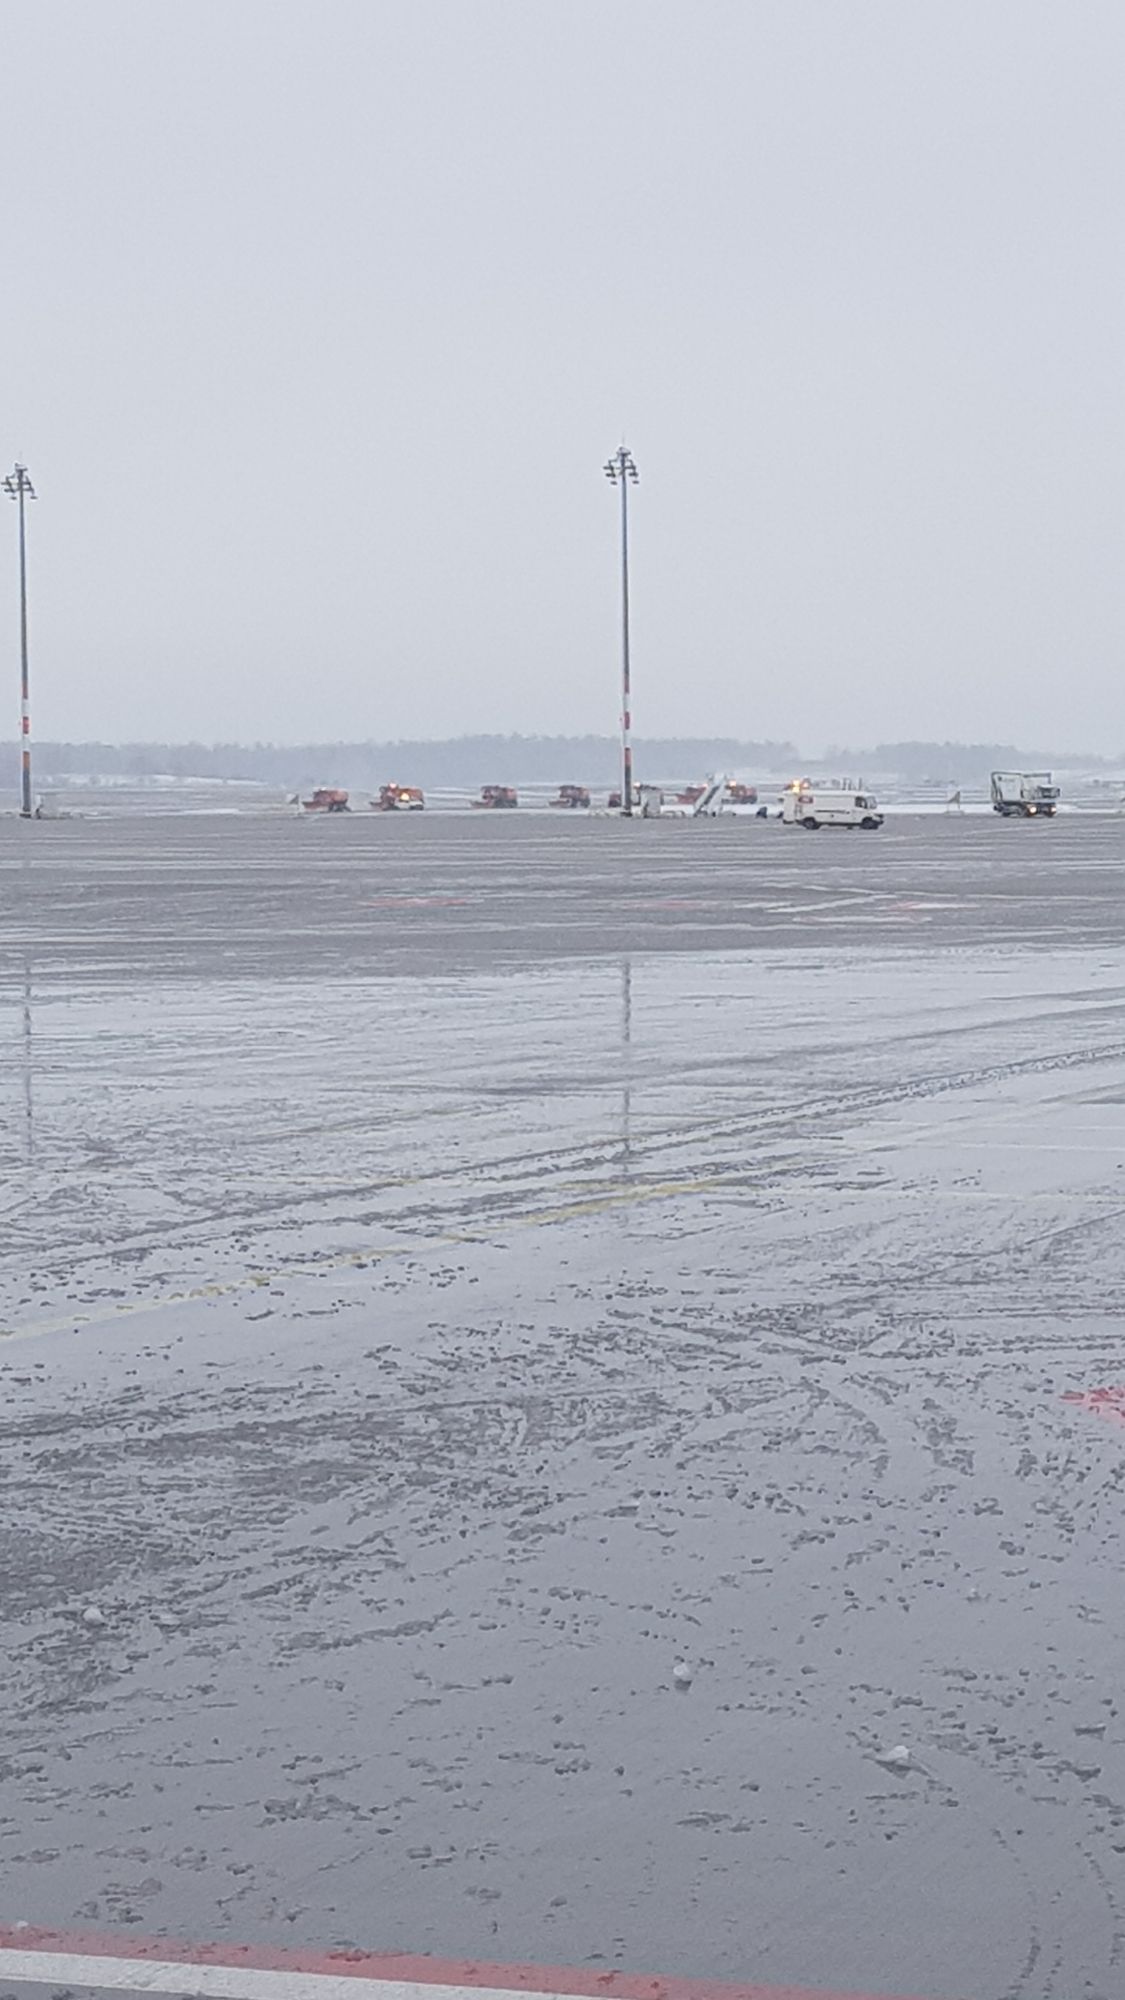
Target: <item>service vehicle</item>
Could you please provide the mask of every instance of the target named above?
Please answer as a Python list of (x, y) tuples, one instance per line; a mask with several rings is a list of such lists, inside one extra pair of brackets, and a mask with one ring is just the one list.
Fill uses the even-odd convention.
[(309, 812), (341, 813), (350, 811), (348, 791), (335, 788), (316, 788), (310, 797), (301, 801), (302, 811)]
[(728, 814), (737, 818), (753, 818), (759, 809), (759, 793), (753, 784), (743, 784), (743, 780), (724, 775), (719, 778), (709, 778), (705, 784), (688, 784), (669, 801), (663, 809), (668, 820), (719, 820)]
[(725, 775), (710, 778), (704, 785), (688, 787), (673, 799), (663, 805), (661, 816), (687, 818), (717, 816), (722, 808), (727, 781)]
[(557, 796), (548, 802), (553, 807), (567, 809), (583, 809), (591, 807), (591, 796), (589, 790), (583, 786), (572, 784), (561, 784)]
[(663, 806), (663, 815), (670, 817), (688, 817), (755, 816), (759, 813), (757, 789), (723, 774), (709, 778), (705, 783), (688, 786)]
[(783, 795), (781, 816), (784, 824), (804, 826), (807, 830), (836, 827), (876, 830), (883, 825), (884, 817), (874, 796), (858, 788), (814, 785), (807, 779), (792, 782)]
[(488, 809), (515, 809), (518, 805), (518, 795), (514, 788), (495, 785), (484, 785), (479, 797), (471, 801), (472, 807)]
[(1028, 818), (1055, 816), (1060, 794), (1059, 787), (1053, 784), (1051, 772), (991, 772), (990, 791), (993, 810), (1003, 816)]
[(381, 787), (378, 797), (371, 801), (372, 808), (381, 811), (422, 811), (425, 805), (424, 793), (420, 788), (399, 786), (395, 784), (386, 784)]

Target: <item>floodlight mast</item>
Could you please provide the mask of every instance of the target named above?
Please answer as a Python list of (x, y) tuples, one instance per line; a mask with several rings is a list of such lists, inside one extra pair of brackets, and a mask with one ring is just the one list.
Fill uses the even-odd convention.
[(25, 502), (37, 498), (26, 467), (17, 463), (12, 473), (3, 480), (3, 489), (18, 506), (21, 679), (21, 794), (20, 817), (30, 819), (33, 815), (31, 781), (31, 750), (27, 603)]
[(634, 794), (631, 735), (631, 684), (628, 507), (628, 488), (638, 483), (639, 476), (631, 453), (623, 442), (605, 465), (605, 475), (620, 491), (620, 503), (622, 646), (622, 712), (621, 721), (623, 777), (621, 810), (625, 816), (633, 816)]

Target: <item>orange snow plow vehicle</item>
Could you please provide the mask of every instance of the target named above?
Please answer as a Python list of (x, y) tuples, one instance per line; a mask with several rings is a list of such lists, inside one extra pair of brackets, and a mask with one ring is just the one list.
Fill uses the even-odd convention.
[(471, 801), (472, 807), (490, 809), (512, 809), (518, 806), (518, 795), (514, 789), (506, 786), (484, 785), (479, 797)]
[(569, 809), (581, 809), (590, 807), (591, 797), (589, 790), (583, 786), (571, 784), (564, 784), (559, 787), (558, 795), (548, 802), (553, 807)]
[(425, 805), (424, 792), (419, 788), (386, 783), (381, 788), (377, 798), (371, 801), (372, 809), (382, 811), (422, 811)]
[(311, 797), (302, 801), (302, 809), (306, 812), (321, 812), (336, 813), (350, 811), (348, 791), (332, 788), (316, 788)]

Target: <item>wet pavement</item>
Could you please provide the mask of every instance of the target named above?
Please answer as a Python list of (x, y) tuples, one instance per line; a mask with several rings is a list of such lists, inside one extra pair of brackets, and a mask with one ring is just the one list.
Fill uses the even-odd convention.
[(0, 1769), (0, 1871), (6, 1922), (570, 1964), (975, 2000), (1118, 2000), (1125, 1987), (1125, 1600), (1121, 1587), (1125, 1403), (1093, 1393), (1124, 1384), (1125, 820), (901, 820), (877, 835), (809, 835), (775, 825), (528, 818), (0, 822), (0, 1623), (6, 1666)]

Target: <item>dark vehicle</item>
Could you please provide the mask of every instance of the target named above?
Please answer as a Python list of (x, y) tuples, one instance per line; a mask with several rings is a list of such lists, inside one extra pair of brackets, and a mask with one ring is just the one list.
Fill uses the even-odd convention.
[(514, 788), (494, 785), (485, 785), (482, 789), (479, 797), (471, 802), (474, 807), (489, 809), (515, 809), (518, 805), (518, 795)]

